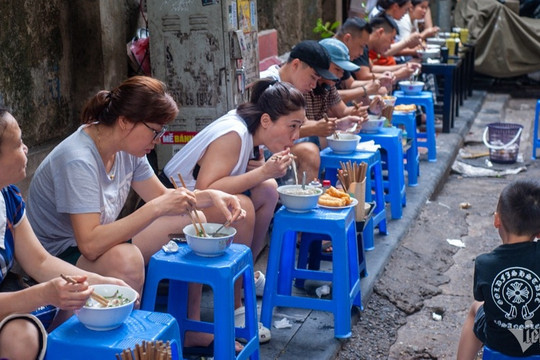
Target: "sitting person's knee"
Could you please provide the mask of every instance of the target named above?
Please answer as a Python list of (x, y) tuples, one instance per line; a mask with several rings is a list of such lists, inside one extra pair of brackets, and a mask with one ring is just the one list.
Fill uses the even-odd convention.
[(22, 358), (36, 358), (40, 350), (40, 335), (36, 326), (26, 319), (15, 319), (7, 322), (0, 331), (0, 352), (3, 358), (8, 358), (16, 355)]
[(133, 284), (137, 284), (141, 286), (135, 287), (135, 289), (142, 288), (144, 281), (144, 270), (145, 266), (144, 259), (141, 252), (137, 246), (127, 243), (126, 243), (115, 246), (109, 250), (110, 259), (116, 259), (114, 263), (110, 266), (115, 269), (113, 271), (114, 276), (123, 279), (133, 286)]

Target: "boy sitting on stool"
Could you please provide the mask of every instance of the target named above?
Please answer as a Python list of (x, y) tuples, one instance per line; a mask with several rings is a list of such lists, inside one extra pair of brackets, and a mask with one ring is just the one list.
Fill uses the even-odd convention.
[(540, 326), (540, 243), (533, 240), (540, 235), (540, 183), (532, 180), (518, 180), (506, 186), (500, 196), (494, 218), (494, 225), (498, 230), (503, 243), (491, 252), (477, 257), (475, 262), (474, 279), (474, 297), (476, 301), (472, 305), (463, 327), (460, 339), (457, 360), (474, 359), (483, 344), (494, 350), (509, 356), (523, 357), (540, 354), (540, 342), (538, 336), (530, 336), (538, 333)]

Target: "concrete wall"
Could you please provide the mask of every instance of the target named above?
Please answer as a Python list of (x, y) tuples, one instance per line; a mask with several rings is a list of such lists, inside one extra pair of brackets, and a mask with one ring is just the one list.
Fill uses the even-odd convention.
[[(0, 1), (0, 103), (10, 108), (22, 128), (24, 142), (29, 146), (28, 179), (44, 157), (56, 143), (72, 132), (79, 125), (79, 113), (87, 98), (98, 90), (109, 88), (118, 83), (127, 76), (126, 44), (132, 36), (137, 25), (138, 1), (80, 0), (35, 2), (14, 0)], [(18, 184), (25, 194), (29, 180)]]
[(287, 52), (298, 42), (305, 39), (319, 39), (318, 34), (313, 33), (313, 28), (315, 27), (317, 19), (321, 18), (326, 21), (335, 21), (335, 6), (336, 0), (258, 0), (258, 18), (259, 30), (271, 29), (273, 28), (278, 30), (278, 50), (281, 55)]
[[(19, 184), (24, 195), (34, 170), (51, 149), (60, 141), (76, 129), (79, 123), (79, 113), (86, 100), (100, 89), (110, 89), (128, 76), (128, 64), (126, 54), (126, 44), (133, 36), (137, 27), (142, 25), (139, 10), (139, 0), (112, 1), (108, 0), (60, 0), (36, 1), (2, 0), (0, 4), (0, 103), (8, 107), (19, 122), (23, 132), (23, 140), (29, 147), (28, 179)], [(335, 0), (258, 0), (259, 30), (278, 28), (278, 39), (279, 53), (285, 53), (300, 40), (318, 38), (312, 31), (319, 17), (332, 22), (335, 18)]]

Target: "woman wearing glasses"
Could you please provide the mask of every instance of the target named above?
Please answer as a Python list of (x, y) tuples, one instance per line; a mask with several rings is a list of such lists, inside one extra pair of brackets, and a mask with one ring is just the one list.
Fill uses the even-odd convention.
[[(227, 219), (242, 222), (245, 214), (237, 197), (217, 190), (195, 192), (182, 188), (176, 190), (168, 189), (158, 180), (145, 156), (155, 147), (167, 124), (175, 118), (178, 112), (177, 104), (167, 92), (163, 83), (149, 77), (137, 76), (128, 79), (112, 91), (100, 91), (89, 99), (82, 112), (82, 125), (51, 152), (40, 165), (31, 182), (28, 201), (28, 214), (33, 227), (40, 241), (49, 252), (86, 270), (122, 279), (137, 291), (142, 292), (145, 265), (153, 254), (168, 242), (168, 233), (179, 233), (189, 222), (188, 210), (213, 207)], [(143, 206), (123, 218), (118, 218), (132, 188), (145, 202)], [(198, 291), (190, 291), (190, 296), (196, 296), (195, 301), (200, 302), (200, 286)], [(194, 317), (198, 316), (199, 306), (194, 306), (189, 309)]]

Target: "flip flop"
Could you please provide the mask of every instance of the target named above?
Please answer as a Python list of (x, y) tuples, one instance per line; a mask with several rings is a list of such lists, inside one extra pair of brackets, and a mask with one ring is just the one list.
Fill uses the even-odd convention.
[(261, 297), (262, 297), (264, 293), (265, 281), (265, 275), (260, 271), (256, 271), (257, 274), (258, 272), (258, 277), (255, 281), (255, 286), (256, 296)]
[[(271, 333), (269, 329), (264, 326), (261, 322), (258, 322), (258, 327), (259, 343), (262, 344), (271, 341)], [(242, 306), (236, 309), (234, 313), (235, 317), (235, 327), (245, 327), (245, 308), (246, 307)], [(242, 339), (238, 339), (238, 341), (246, 343), (246, 339)]]

